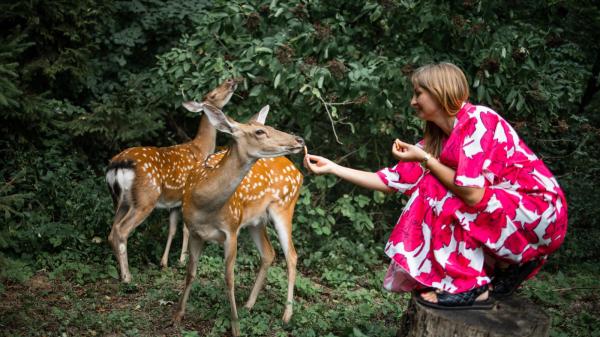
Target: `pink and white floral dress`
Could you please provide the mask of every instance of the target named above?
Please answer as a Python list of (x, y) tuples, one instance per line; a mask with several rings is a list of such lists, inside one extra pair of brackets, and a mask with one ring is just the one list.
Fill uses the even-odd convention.
[(567, 207), (564, 195), (553, 175), (544, 164), (525, 144), (510, 125), (491, 108), (465, 103), (457, 115), (454, 128), (445, 142), (439, 159), (443, 164), (456, 170), (455, 185), (485, 188), (484, 198), (476, 206), (469, 206), (442, 185), (438, 179), (415, 162), (402, 162), (376, 172), (381, 180), (390, 187), (409, 196), (407, 203), (395, 226), (385, 247), (385, 252), (392, 260), (384, 281), (384, 288), (393, 291), (408, 291), (428, 285), (452, 293), (460, 293), (491, 282), (492, 268), (487, 261), (500, 259), (511, 263), (521, 263), (536, 259), (544, 260), (562, 244), (567, 229)]

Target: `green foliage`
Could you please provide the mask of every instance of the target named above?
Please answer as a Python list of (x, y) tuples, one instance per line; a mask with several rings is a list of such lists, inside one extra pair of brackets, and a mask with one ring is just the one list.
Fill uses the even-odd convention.
[[(597, 47), (582, 45), (571, 26), (556, 21), (551, 14), (562, 10), (576, 10), (571, 3), (556, 5), (539, 2), (514, 10), (514, 4), (497, 2), (459, 7), (449, 17), (450, 5), (413, 4), (397, 2), (331, 5), (321, 1), (298, 5), (285, 2), (273, 2), (255, 6), (222, 4), (198, 13), (195, 33), (183, 35), (177, 47), (158, 57), (158, 72), (188, 97), (198, 97), (204, 89), (227, 77), (242, 76), (245, 80), (241, 94), (246, 100), (236, 105), (237, 114), (249, 115), (254, 110), (248, 109), (269, 101), (277, 113), (270, 117), (273, 124), (287, 126), (305, 137), (312, 152), (322, 154), (354, 167), (372, 169), (391, 164), (387, 149), (394, 137), (415, 140), (417, 124), (408, 105), (411, 87), (406, 74), (420, 64), (447, 59), (464, 67), (472, 86), (472, 101), (492, 106), (514, 123), (518, 130), (560, 178), (571, 173), (564, 158), (572, 158), (572, 146), (588, 154), (587, 143), (577, 144), (581, 137), (563, 131), (566, 124), (581, 135), (582, 130), (566, 118), (580, 125), (586, 118), (574, 115), (591, 72), (590, 63), (597, 54)], [(333, 178), (316, 177), (309, 179), (298, 207), (298, 223), (306, 225), (317, 236), (362, 234), (372, 230), (377, 221), (391, 225), (396, 215), (383, 212), (396, 202), (393, 198), (378, 202), (362, 191), (351, 190), (347, 184), (337, 184)], [(595, 128), (583, 132), (591, 140), (598, 138)], [(386, 231), (385, 227), (377, 238), (383, 241)]]
[[(553, 271), (527, 294), (552, 310), (558, 318), (578, 303), (590, 304), (581, 296), (563, 292), (555, 305), (546, 286), (553, 282), (593, 287), (589, 267), (578, 277), (557, 273), (558, 266), (584, 264), (598, 260), (600, 249), (600, 211), (594, 204), (600, 197), (600, 163), (594, 147), (600, 140), (600, 62), (600, 9), (594, 1), (496, 1), (426, 2), (393, 0), (334, 2), (320, 0), (300, 1), (157, 1), (56, 1), (38, 0), (0, 4), (0, 166), (0, 276), (3, 286), (25, 283), (35, 270), (45, 269), (52, 282), (65, 282), (81, 287), (117, 278), (116, 264), (106, 241), (114, 213), (102, 174), (109, 158), (123, 149), (141, 144), (163, 146), (185, 141), (180, 132), (195, 134), (199, 117), (178, 107), (183, 99), (199, 99), (224, 78), (239, 77), (244, 80), (225, 112), (243, 121), (267, 103), (272, 107), (268, 124), (304, 136), (311, 152), (331, 158), (343, 165), (372, 171), (393, 163), (388, 149), (394, 138), (417, 141), (422, 129), (409, 104), (412, 88), (408, 74), (417, 67), (428, 62), (451, 61), (463, 67), (471, 85), (471, 101), (491, 106), (508, 119), (533, 150), (544, 159), (566, 191), (571, 226), (563, 248), (552, 257), (546, 268)], [(299, 253), (296, 314), (287, 327), (278, 322), (287, 280), (284, 267), (278, 264), (269, 274), (267, 297), (251, 313), (241, 310), (242, 331), (250, 335), (339, 336), (392, 336), (399, 310), (396, 296), (379, 290), (385, 269), (384, 244), (406, 200), (402, 197), (358, 189), (331, 176), (306, 176), (294, 218), (294, 242)], [(73, 333), (68, 323), (81, 322), (75, 333), (145, 334), (143, 310), (162, 318), (169, 302), (177, 302), (179, 294), (172, 284), (182, 281), (182, 271), (155, 272), (166, 235), (166, 213), (157, 211), (129, 238), (129, 259), (139, 283), (112, 290), (121, 298), (146, 294), (140, 309), (119, 308), (103, 316), (102, 323), (82, 313), (99, 308), (82, 301), (70, 310), (51, 309), (51, 319), (68, 322), (52, 331)], [(223, 335), (228, 329), (228, 308), (223, 301), (221, 250), (211, 245), (202, 257), (189, 315), (203, 319), (179, 332), (184, 335)], [(241, 238), (238, 261), (240, 298), (246, 297), (260, 259), (250, 240)], [(554, 320), (554, 337), (574, 331), (583, 336), (593, 335), (599, 324), (583, 309), (562, 322)], [(31, 327), (32, 319), (15, 314), (15, 321)], [(276, 251), (282, 252), (271, 231)]]
[[(23, 283), (29, 279), (33, 274), (31, 267), (25, 262), (21, 260), (13, 259), (0, 254), (0, 278), (3, 284), (7, 282), (19, 283)], [(0, 289), (0, 295), (3, 291), (3, 289)]]
[(23, 43), (24, 36), (13, 36), (15, 35), (6, 37), (0, 49), (0, 77), (0, 106), (4, 108), (9, 107), (16, 107), (20, 104), (17, 99), (22, 95), (22, 91), (18, 87), (15, 82), (19, 76), (17, 72), (18, 67), (17, 56), (33, 43)]
[(525, 284), (524, 294), (546, 308), (552, 319), (554, 329), (551, 333), (552, 337), (567, 336), (598, 336), (600, 332), (600, 319), (593, 313), (598, 311), (598, 281), (596, 276), (600, 270), (597, 264), (591, 263), (585, 263), (564, 268), (552, 275), (543, 272), (535, 279)]

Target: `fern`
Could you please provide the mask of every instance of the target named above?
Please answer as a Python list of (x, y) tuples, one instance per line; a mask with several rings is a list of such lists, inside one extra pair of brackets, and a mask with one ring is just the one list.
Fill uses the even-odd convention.
[(21, 53), (27, 48), (34, 44), (30, 42), (24, 42), (25, 35), (21, 34), (22, 35), (11, 36), (4, 38), (0, 38), (0, 106), (7, 108), (16, 108), (19, 106), (19, 102), (18, 98), (23, 94), (19, 87), (19, 79), (18, 70), (19, 64), (17, 61)]
[(33, 197), (33, 193), (12, 193), (15, 189), (15, 183), (23, 182), (26, 173), (26, 169), (22, 169), (9, 181), (5, 182), (0, 185), (0, 212), (4, 213), (5, 220), (8, 220), (11, 216), (22, 216), (23, 214), (21, 209), (23, 205), (29, 198)]

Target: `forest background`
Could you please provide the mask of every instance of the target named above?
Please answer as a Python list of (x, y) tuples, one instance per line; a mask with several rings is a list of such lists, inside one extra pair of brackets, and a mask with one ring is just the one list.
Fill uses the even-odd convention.
[[(142, 145), (166, 146), (187, 141), (195, 134), (200, 117), (181, 108), (183, 99), (197, 99), (226, 78), (240, 77), (244, 80), (224, 112), (242, 122), (266, 104), (272, 105), (268, 124), (304, 137), (310, 150), (357, 169), (375, 170), (393, 163), (389, 150), (394, 138), (417, 142), (422, 127), (409, 106), (412, 88), (408, 76), (418, 65), (447, 60), (463, 68), (471, 85), (471, 101), (492, 107), (505, 117), (555, 174), (568, 197), (569, 229), (566, 241), (535, 279), (527, 282), (521, 294), (541, 305), (553, 319), (551, 336), (600, 336), (599, 258), (600, 254), (600, 186), (598, 144), (600, 137), (600, 4), (590, 0), (516, 1), (484, 0), (442, 1), (394, 0), (364, 1), (288, 0), (256, 1), (169, 1), (29, 0), (0, 4), (0, 326), (3, 335), (148, 335), (221, 336), (228, 333), (229, 308), (223, 285), (222, 247), (209, 245), (200, 261), (199, 275), (181, 328), (167, 326), (182, 286), (185, 270), (175, 265), (178, 248), (172, 250), (171, 268), (161, 271), (158, 265), (167, 233), (168, 212), (156, 211), (130, 236), (129, 255), (134, 284), (120, 285), (115, 260), (107, 242), (114, 212), (103, 174), (109, 159), (125, 148)], [(288, 325), (281, 323), (286, 287), (285, 260), (274, 239), (278, 258), (253, 312), (240, 310), (242, 332), (250, 336), (393, 336), (409, 296), (384, 292), (380, 287), (388, 261), (382, 249), (406, 198), (359, 189), (332, 176), (307, 176), (294, 216), (294, 239), (299, 257), (294, 316)], [(247, 235), (242, 234), (236, 268), (238, 300), (246, 300), (260, 259)], [(218, 143), (223, 146), (229, 140), (219, 134)], [(299, 165), (302, 157), (290, 156)]]

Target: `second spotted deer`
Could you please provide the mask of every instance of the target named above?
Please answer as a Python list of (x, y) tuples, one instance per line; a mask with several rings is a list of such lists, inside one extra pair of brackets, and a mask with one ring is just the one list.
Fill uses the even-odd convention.
[[(127, 250), (127, 240), (132, 231), (144, 221), (154, 208), (166, 208), (170, 210), (169, 233), (165, 250), (160, 263), (163, 268), (167, 266), (170, 247), (176, 228), (184, 185), (190, 172), (203, 163), (206, 157), (214, 151), (215, 146), (216, 130), (208, 121), (206, 116), (202, 116), (196, 137), (191, 142), (167, 147), (135, 147), (127, 149), (112, 158), (106, 170), (106, 179), (115, 207), (115, 215), (110, 234), (108, 238), (118, 262), (122, 281), (127, 283), (131, 281), (131, 274), (129, 270)], [(220, 108), (228, 103), (237, 86), (237, 81), (230, 78), (204, 96), (204, 101)], [(183, 264), (187, 248), (187, 234), (184, 227), (184, 240), (179, 262)]]

